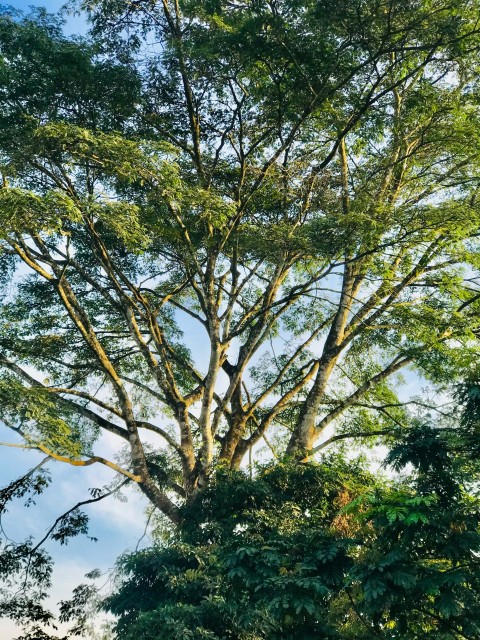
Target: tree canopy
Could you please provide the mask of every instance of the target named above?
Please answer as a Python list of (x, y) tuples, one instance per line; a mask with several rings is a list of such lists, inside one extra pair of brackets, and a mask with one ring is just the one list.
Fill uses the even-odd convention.
[[(58, 20), (41, 10), (25, 16), (4, 8), (0, 16), (0, 282), (0, 417), (14, 437), (3, 445), (36, 449), (51, 459), (78, 466), (105, 464), (124, 482), (132, 482), (178, 531), (187, 528), (194, 507), (200, 514), (217, 477), (235, 478), (242, 487), (244, 464), (265, 444), (262, 463), (285, 465), (300, 478), (319, 452), (341, 441), (348, 452), (359, 442), (382, 443), (394, 448), (412, 421), (411, 407), (424, 401), (402, 395), (399, 374), (406, 369), (439, 386), (477, 377), (479, 350), (479, 188), (480, 168), (479, 3), (475, 0), (380, 0), (164, 1), (90, 0), (80, 5), (92, 23), (89, 37), (66, 37)], [(119, 456), (107, 460), (95, 446), (101, 432), (118, 437)], [(34, 472), (6, 489), (7, 498), (26, 487), (44, 489)], [(428, 511), (430, 497), (397, 497)], [(65, 532), (87, 526), (73, 517)], [(388, 554), (389, 521), (387, 517), (383, 552)]]

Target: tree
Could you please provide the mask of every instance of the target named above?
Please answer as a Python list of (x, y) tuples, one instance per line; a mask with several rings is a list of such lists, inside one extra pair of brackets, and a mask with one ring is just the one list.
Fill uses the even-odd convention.
[(118, 563), (119, 582), (103, 605), (117, 615), (116, 636), (119, 640), (200, 638), (245, 640), (325, 638), (339, 640), (381, 638), (385, 640), (455, 639), (476, 638), (479, 632), (479, 562), (478, 459), (467, 446), (468, 430), (448, 419), (443, 424), (412, 421), (386, 459), (398, 470), (410, 464), (414, 471), (401, 480), (374, 479), (360, 462), (349, 463), (337, 455), (324, 457), (319, 464), (268, 466), (251, 479), (241, 472), (217, 477), (207, 490), (201, 504), (188, 509), (180, 536), (142, 551), (125, 555)]
[(199, 638), (247, 640), (308, 638), (401, 640), (476, 638), (479, 632), (480, 533), (478, 479), (480, 470), (478, 460), (478, 384), (466, 383), (459, 388), (460, 417), (412, 419), (386, 457), (385, 464), (398, 472), (410, 466), (409, 475), (374, 478), (363, 460), (347, 461), (339, 454), (324, 456), (318, 463), (266, 465), (252, 479), (243, 471), (219, 473), (198, 502), (185, 509), (185, 524), (178, 536), (158, 539), (156, 546), (122, 556), (117, 565), (119, 581), (103, 605), (117, 615), (116, 636), (119, 640), (162, 638), (166, 639)]
[[(478, 2), (436, 0), (319, 2), (168, 2), (87, 2), (93, 30), (90, 39), (65, 38), (58, 21), (42, 12), (25, 17), (5, 11), (0, 22), (2, 118), (0, 140), (3, 185), (0, 191), (2, 301), (0, 333), (0, 401), (3, 421), (20, 440), (3, 444), (36, 449), (55, 460), (74, 465), (104, 464), (133, 483), (177, 528), (183, 525), (183, 505), (196, 504), (217, 471), (240, 469), (245, 458), (263, 439), (277, 456), (301, 462), (337, 440), (393, 438), (406, 413), (390, 379), (407, 366), (434, 382), (450, 382), (472, 371), (478, 356), (478, 108)], [(125, 446), (122, 461), (96, 456), (95, 441), (100, 432), (113, 433)]]

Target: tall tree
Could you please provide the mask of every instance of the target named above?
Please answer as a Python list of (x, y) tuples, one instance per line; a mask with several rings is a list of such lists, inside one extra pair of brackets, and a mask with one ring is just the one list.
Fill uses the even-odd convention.
[[(181, 504), (194, 500), (218, 467), (236, 469), (262, 439), (276, 438), (274, 453), (302, 461), (339, 438), (387, 437), (404, 412), (389, 379), (408, 365), (435, 382), (451, 380), (469, 370), (478, 357), (478, 191), (479, 167), (478, 2), (426, 0), (357, 1), (197, 2), (85, 2), (93, 25), (92, 40), (63, 37), (59, 23), (42, 12), (26, 17), (3, 12), (0, 23), (1, 123), (0, 257), (3, 286), (0, 328), (0, 400), (3, 422), (21, 439), (3, 444), (39, 450), (53, 459), (78, 466), (99, 463), (137, 484), (148, 500), (175, 524), (182, 524)], [(101, 431), (115, 435), (126, 448), (122, 463), (97, 455), (94, 442)], [(337, 431), (325, 441), (325, 430), (331, 424)]]

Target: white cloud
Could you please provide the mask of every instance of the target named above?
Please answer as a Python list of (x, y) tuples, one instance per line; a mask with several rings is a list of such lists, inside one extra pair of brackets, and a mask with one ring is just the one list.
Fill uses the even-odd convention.
[(113, 497), (104, 500), (89, 506), (89, 511), (96, 520), (100, 520), (112, 527), (128, 532), (129, 536), (135, 536), (143, 532), (145, 521), (145, 517), (144, 513), (147, 503), (140, 493), (130, 488), (126, 488), (121, 491), (127, 499), (125, 502)]

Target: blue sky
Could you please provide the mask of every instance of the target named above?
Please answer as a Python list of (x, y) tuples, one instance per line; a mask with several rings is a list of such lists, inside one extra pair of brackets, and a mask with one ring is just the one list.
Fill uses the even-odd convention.
[[(84, 574), (95, 568), (105, 572), (112, 568), (116, 559), (121, 553), (135, 548), (144, 531), (144, 511), (146, 504), (139, 492), (130, 489), (124, 492), (127, 502), (112, 498), (82, 508), (91, 518), (90, 535), (99, 539), (96, 543), (83, 536), (72, 539), (65, 547), (53, 542), (44, 546), (56, 561), (51, 602), (53, 606), (60, 600), (68, 598), (72, 588), (84, 581)], [(114, 473), (104, 467), (74, 468), (61, 463), (54, 463), (49, 465), (54, 480), (47, 491), (36, 500), (36, 504), (26, 509), (22, 500), (12, 503), (2, 519), (2, 524), (7, 536), (15, 540), (21, 540), (30, 535), (35, 540), (40, 540), (58, 516), (80, 501), (90, 498), (89, 488), (108, 485), (114, 477)], [(38, 463), (43, 457), (31, 451), (2, 448), (0, 452), (0, 484), (5, 485)], [(0, 639), (9, 640), (15, 637), (15, 626), (10, 621), (0, 618)], [(96, 450), (107, 456), (115, 449), (113, 439), (104, 438), (96, 445)], [(5, 428), (0, 428), (0, 440), (12, 441), (12, 437)]]
[(29, 7), (37, 7), (35, 6), (45, 7), (49, 11), (56, 12), (65, 4), (65, 0), (48, 0), (44, 1), (28, 0), (12, 0), (9, 2), (4, 2), (1, 4), (10, 6), (24, 11), (28, 11)]
[[(65, 4), (65, 0), (45, 0), (41, 1), (35, 0), (7, 0), (0, 3), (0, 4), (10, 6), (23, 11), (28, 12), (30, 7), (45, 7), (49, 12), (54, 13), (58, 12)], [(78, 16), (65, 16), (66, 18), (65, 33), (69, 34), (80, 33), (85, 30), (85, 22)]]

